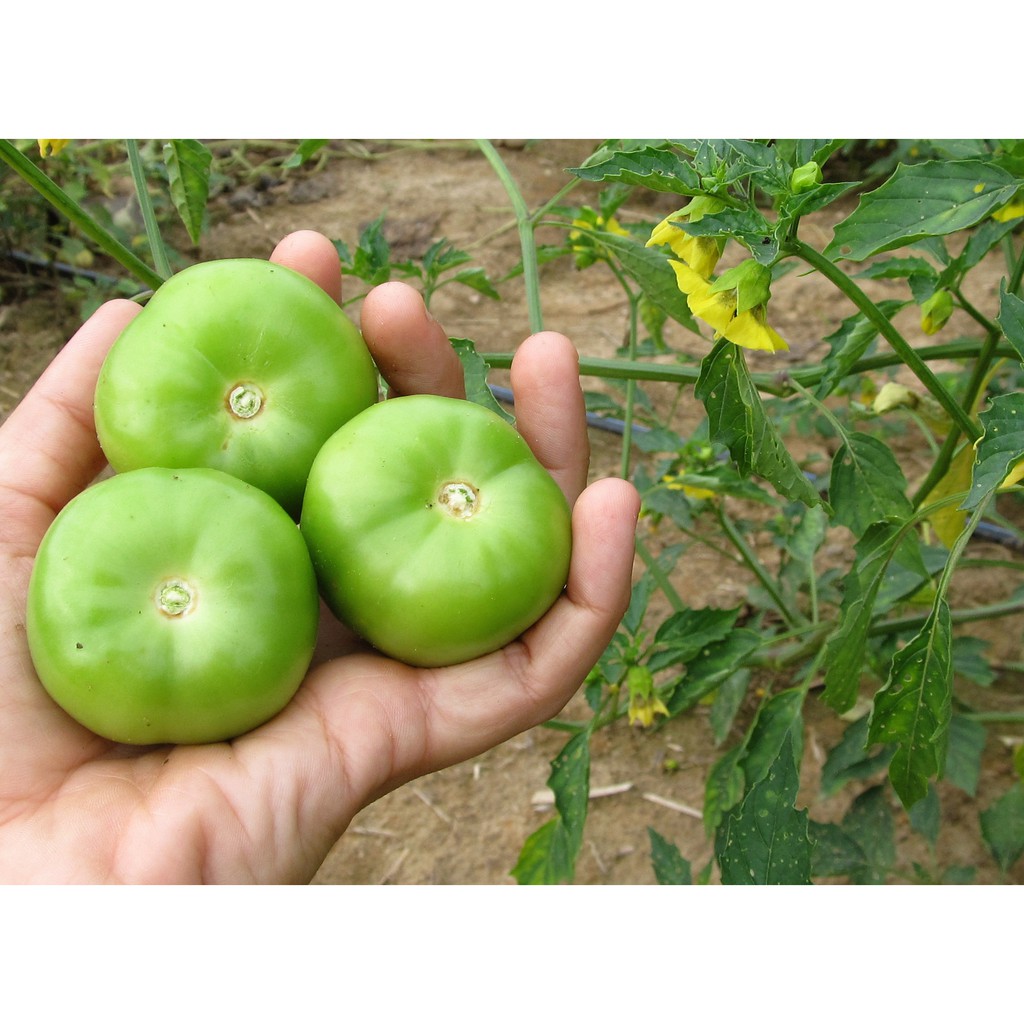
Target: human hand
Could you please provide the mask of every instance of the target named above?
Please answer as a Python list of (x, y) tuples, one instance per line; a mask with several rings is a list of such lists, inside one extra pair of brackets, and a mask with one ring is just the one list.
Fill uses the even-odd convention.
[[(548, 332), (531, 337), (519, 348), (512, 370), (518, 428), (573, 504), (573, 557), (566, 590), (548, 613), (519, 639), (498, 652), (448, 669), (415, 669), (388, 659), (359, 643), (325, 612), (313, 665), (293, 701), (270, 722), (231, 742), (195, 746), (127, 747), (101, 739), (72, 720), (49, 697), (35, 676), (24, 633), (26, 593), (36, 549), (57, 512), (105, 468), (92, 417), (93, 390), (105, 353), (140, 307), (115, 299), (99, 309), (79, 330), (0, 429), (0, 881), (97, 883), (308, 882), (358, 810), (409, 780), (470, 758), (555, 715), (575, 692), (608, 643), (628, 603), (638, 498), (630, 483), (608, 478), (586, 487), (589, 452), (575, 350), (564, 336)], [(362, 312), (363, 335), (392, 394), (434, 393), (464, 398), (461, 366), (441, 327), (427, 315), (418, 293), (403, 284), (387, 284), (365, 296)], [(335, 299), (341, 296), (340, 266), (331, 242), (314, 232), (297, 232), (280, 242), (270, 259), (305, 273)]]

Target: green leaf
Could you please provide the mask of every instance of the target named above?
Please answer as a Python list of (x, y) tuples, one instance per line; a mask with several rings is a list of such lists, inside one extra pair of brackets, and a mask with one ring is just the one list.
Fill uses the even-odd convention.
[(766, 412), (741, 350), (723, 338), (702, 361), (700, 374), (695, 387), (695, 396), (704, 403), (708, 417), (711, 440), (725, 445), (743, 476), (757, 474), (769, 481), (781, 495), (811, 506), (825, 503), (787, 450)]
[(779, 255), (779, 244), (775, 224), (754, 208), (733, 209), (729, 208), (716, 213), (705, 213), (699, 221), (687, 223), (686, 232), (692, 236), (706, 236), (732, 238), (747, 248), (756, 261), (765, 266), (773, 264)]
[(742, 764), (746, 785), (748, 790), (763, 778), (777, 759), (780, 751), (787, 740), (793, 748), (795, 757), (799, 760), (802, 755), (802, 715), (805, 692), (802, 687), (794, 687), (773, 695), (763, 702), (758, 711), (745, 746), (745, 754)]
[(730, 609), (719, 609), (713, 608), (695, 609), (687, 608), (673, 614), (661, 623), (654, 637), (654, 650), (648, 659), (648, 667), (654, 672), (674, 664), (685, 664), (695, 657), (702, 649), (727, 637), (731, 632), (742, 608), (737, 607)]
[(905, 519), (913, 513), (912, 503), (906, 494), (906, 479), (890, 447), (881, 441), (867, 434), (853, 432), (847, 436), (833, 458), (829, 489), (829, 499), (834, 511), (833, 522), (846, 527), (859, 539), (873, 523), (893, 519)]
[(937, 841), (941, 823), (941, 809), (940, 800), (937, 789), (933, 784), (928, 784), (926, 796), (913, 805), (909, 810), (908, 815), (911, 827), (914, 831), (925, 838), (933, 848)]
[(1024, 393), (999, 394), (992, 399), (988, 408), (979, 415), (984, 433), (976, 444), (977, 459), (974, 465), (971, 489), (961, 508), (969, 511), (977, 507), (984, 499), (1001, 486), (1009, 471), (1024, 455)]
[(529, 837), (521, 852), (516, 866), (511, 873), (520, 884), (552, 884), (571, 881), (574, 876), (576, 859), (580, 848), (588, 808), (590, 764), (590, 731), (583, 730), (572, 737), (552, 762), (548, 785), (554, 794), (557, 817), (548, 822)]
[(691, 196), (701, 194), (702, 190), (699, 176), (691, 164), (670, 150), (650, 146), (644, 148), (606, 152), (584, 166), (567, 169), (569, 173), (585, 181), (596, 182), (615, 181), (656, 191)]
[(528, 837), (521, 850), (516, 864), (510, 873), (519, 884), (552, 885), (571, 880), (575, 869), (575, 859), (570, 850), (568, 835), (561, 820), (557, 817), (548, 821)]
[(1013, 294), (1006, 291), (1005, 281), (1000, 285), (1000, 308), (997, 320), (1007, 340), (1014, 348), (1024, 363), (1024, 300)]
[(168, 172), (170, 195), (193, 244), (198, 244), (205, 222), (212, 154), (206, 146), (197, 140), (173, 140), (163, 146), (164, 159)]
[(807, 810), (796, 810), (795, 803), (799, 786), (799, 773), (791, 736), (787, 736), (776, 758), (763, 778), (750, 789), (739, 808), (728, 815), (716, 834), (715, 850), (723, 884), (810, 884), (811, 846)]
[(1024, 852), (1024, 784), (1018, 781), (980, 816), (982, 837), (1003, 872), (1009, 871)]
[(709, 837), (714, 834), (727, 812), (742, 801), (744, 790), (744, 774), (740, 764), (745, 752), (745, 745), (741, 744), (729, 750), (716, 761), (709, 772), (705, 785), (703, 808), (703, 820), (706, 833)]
[(855, 560), (845, 579), (843, 598), (838, 625), (826, 642), (823, 701), (840, 714), (853, 708), (858, 692), (869, 632), (875, 613), (878, 594), (889, 573), (890, 565), (900, 550), (911, 548), (916, 544), (916, 538), (903, 534), (898, 524), (879, 522), (868, 528), (855, 548)]
[(663, 698), (672, 717), (691, 709), (704, 697), (712, 692), (734, 673), (742, 668), (745, 663), (762, 645), (762, 638), (757, 631), (735, 627), (724, 639), (705, 648), (688, 663), (685, 676), (675, 687), (671, 693)]
[(879, 188), (862, 196), (856, 211), (835, 227), (834, 236), (824, 253), (828, 258), (858, 260), (929, 237), (943, 236), (972, 227), (1011, 199), (1019, 187), (1019, 180), (996, 165), (975, 159), (954, 161), (938, 160), (908, 165), (900, 164), (892, 176)]
[(471, 340), (462, 338), (451, 338), (450, 342), (459, 357), (463, 367), (467, 399), (483, 406), (494, 412), (507, 422), (514, 423), (514, 418), (495, 397), (488, 384), (489, 365), (479, 353)]
[[(983, 724), (960, 714), (955, 714), (951, 717), (944, 775), (946, 779), (972, 797), (976, 796), (981, 772), (981, 759), (987, 739), (987, 732)], [(964, 640), (970, 638), (957, 638), (958, 645)]]
[(840, 742), (829, 752), (821, 771), (821, 793), (826, 797), (834, 796), (848, 782), (870, 779), (887, 768), (893, 752), (891, 747), (876, 748), (872, 753), (868, 747), (868, 716), (864, 715), (853, 722), (846, 729)]
[(723, 743), (732, 726), (749, 689), (751, 674), (748, 669), (742, 669), (730, 675), (718, 688), (708, 717), (716, 745)]
[[(843, 379), (854, 371), (857, 361), (863, 356), (878, 334), (878, 327), (860, 312), (844, 320), (838, 329), (825, 339), (830, 343), (830, 351), (824, 360), (825, 373), (816, 390), (816, 397), (822, 400), (830, 395)], [(880, 312), (889, 319), (909, 303), (905, 300), (885, 299), (876, 304)]]
[(329, 140), (323, 139), (306, 139), (300, 141), (295, 150), (282, 163), (282, 167), (286, 169), (293, 169), (302, 165), (326, 145)]
[(649, 248), (632, 238), (614, 233), (593, 231), (587, 233), (617, 260), (626, 274), (636, 282), (649, 302), (661, 310), (673, 320), (698, 334), (700, 330), (690, 311), (685, 294), (679, 290), (676, 276), (666, 256), (657, 248)]
[(895, 825), (891, 811), (886, 801), (884, 787), (876, 786), (865, 791), (854, 800), (840, 825), (810, 821), (809, 834), (815, 844), (812, 856), (812, 874), (816, 877), (847, 877), (855, 884), (883, 884), (895, 860)]
[(947, 737), (951, 716), (952, 695), (951, 626), (948, 603), (940, 596), (921, 630), (893, 659), (888, 680), (875, 697), (869, 728), (869, 741), (898, 744), (889, 768), (889, 777), (904, 806), (908, 808), (926, 795), (929, 780), (940, 776), (945, 766)]
[(682, 856), (676, 845), (663, 837), (653, 827), (648, 827), (648, 834), (651, 844), (651, 860), (658, 884), (688, 885), (692, 884), (692, 871), (690, 862)]

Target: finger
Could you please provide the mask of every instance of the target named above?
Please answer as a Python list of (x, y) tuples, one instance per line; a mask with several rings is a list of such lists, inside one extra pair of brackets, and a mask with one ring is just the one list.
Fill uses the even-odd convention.
[(465, 398), (464, 377), (461, 363), (441, 325), (429, 314), (420, 295), (414, 288), (401, 282), (390, 282), (373, 288), (364, 298), (361, 314), (361, 328), (365, 340), (381, 373), (389, 385), (392, 396), (426, 393), (458, 398)]
[(571, 505), (586, 486), (590, 455), (584, 398), (578, 373), (578, 354), (568, 338), (553, 332), (541, 332), (526, 339), (518, 349), (512, 362), (511, 377), (517, 427), (539, 460), (549, 471), (562, 488)]
[(109, 349), (122, 330), (141, 311), (139, 306), (127, 299), (115, 299), (103, 304), (72, 337), (4, 424), (0, 444), (0, 487), (4, 505), (0, 518), (10, 530), (25, 530), (21, 539), (36, 545), (55, 513), (93, 480), (106, 463), (97, 439), (93, 413), (94, 392), (101, 365)]
[(285, 236), (277, 245), (271, 254), (270, 261), (297, 271), (315, 282), (333, 299), (340, 304), (342, 292), (342, 280), (340, 259), (334, 245), (326, 236), (312, 230), (300, 230)]
[(346, 804), (349, 814), (406, 781), (476, 756), (557, 714), (575, 693), (612, 638), (629, 601), (639, 497), (630, 483), (610, 478), (591, 485), (578, 499), (573, 513), (574, 549), (567, 589), (549, 612), (517, 642), (494, 654), (446, 669), (420, 671), (374, 656), (356, 655), (319, 667), (307, 680), (290, 709), (294, 716), (313, 714), (321, 724), (310, 731), (329, 738), (336, 777), (308, 779), (307, 794), (314, 785), (335, 802), (335, 814)]

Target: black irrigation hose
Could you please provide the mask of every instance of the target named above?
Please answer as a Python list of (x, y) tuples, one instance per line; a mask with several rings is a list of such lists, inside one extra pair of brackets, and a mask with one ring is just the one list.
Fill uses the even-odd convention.
[[(1024, 551), (1024, 541), (1012, 531), (989, 522), (982, 520), (975, 529), (975, 536), (998, 543), (1014, 551)], [(625, 432), (625, 421), (615, 418), (593, 413), (587, 413), (587, 422), (590, 426), (621, 435)], [(496, 399), (504, 404), (515, 405), (512, 390), (491, 384), (491, 390)], [(633, 424), (632, 431), (639, 433), (647, 432), (650, 428), (639, 424)], [(805, 474), (812, 483), (816, 483), (817, 478), (811, 474)]]
[(42, 258), (20, 250), (8, 250), (3, 256), (13, 262), (21, 265), (30, 270), (53, 272), (62, 276), (84, 278), (98, 284), (117, 286), (121, 284), (121, 279), (85, 268), (80, 268), (64, 262)]

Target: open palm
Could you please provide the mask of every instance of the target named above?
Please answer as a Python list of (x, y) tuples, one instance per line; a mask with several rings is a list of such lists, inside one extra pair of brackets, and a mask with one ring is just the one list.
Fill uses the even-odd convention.
[[(304, 882), (310, 880), (357, 810), (407, 781), (476, 755), (559, 712), (608, 643), (628, 600), (638, 499), (630, 484), (609, 478), (586, 486), (589, 454), (575, 349), (564, 336), (552, 333), (535, 334), (521, 345), (512, 370), (518, 428), (573, 504), (574, 549), (568, 587), (547, 615), (518, 640), (497, 653), (447, 669), (416, 670), (378, 655), (355, 641), (325, 612), (313, 666), (292, 703), (269, 723), (231, 742), (196, 746), (130, 748), (102, 740), (70, 719), (44, 692), (32, 667), (25, 636), (25, 598), (35, 552), (54, 515), (105, 468), (92, 417), (92, 397), (102, 358), (139, 306), (117, 299), (103, 306), (76, 334), (0, 430), (0, 882)], [(399, 283), (377, 287), (363, 300), (362, 333), (392, 394), (433, 393), (463, 397), (461, 367), (442, 329), (427, 314), (417, 292)], [(341, 294), (340, 266), (331, 242), (314, 232), (298, 232), (281, 241), (271, 258), (306, 274), (337, 299)]]

